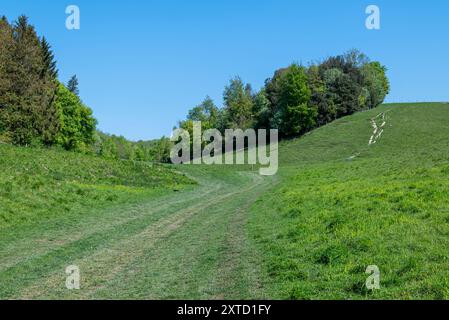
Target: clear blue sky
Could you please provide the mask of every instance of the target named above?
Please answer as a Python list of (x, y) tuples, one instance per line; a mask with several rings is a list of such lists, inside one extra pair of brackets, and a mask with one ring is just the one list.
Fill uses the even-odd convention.
[[(396, 0), (344, 0), (340, 1), (322, 0), (305, 1), (297, 0), (108, 0), (1, 0), (0, 12), (11, 20), (25, 13), (41, 35), (45, 35), (53, 46), (58, 62), (61, 80), (66, 82), (72, 74), (78, 74), (82, 99), (93, 109), (101, 130), (116, 134), (121, 134), (130, 139), (148, 139), (170, 134), (173, 126), (186, 115), (187, 111), (209, 94), (221, 106), (223, 87), (232, 76), (239, 75), (258, 90), (275, 69), (285, 66), (294, 61), (306, 63), (310, 61), (341, 53), (351, 48), (358, 48), (375, 60), (379, 60), (389, 68), (392, 90), (387, 100), (391, 102), (404, 101), (449, 101), (448, 79), (449, 71), (449, 23), (447, 19), (449, 11), (449, 0), (414, 1)], [(81, 31), (68, 31), (65, 27), (65, 7), (71, 4), (78, 5), (81, 11)], [(372, 3), (381, 8), (381, 31), (365, 29), (365, 8)]]

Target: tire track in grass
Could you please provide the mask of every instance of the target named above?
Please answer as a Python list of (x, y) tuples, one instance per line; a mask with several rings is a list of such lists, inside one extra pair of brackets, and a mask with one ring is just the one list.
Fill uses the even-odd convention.
[[(108, 282), (106, 286), (93, 294), (88, 298), (103, 299), (209, 299), (215, 297), (223, 291), (222, 283), (217, 279), (221, 277), (222, 265), (229, 248), (224, 245), (228, 236), (228, 232), (233, 228), (232, 221), (236, 211), (245, 209), (244, 207), (261, 193), (263, 186), (268, 184), (269, 180), (265, 179), (263, 185), (259, 181), (249, 189), (243, 189), (238, 193), (214, 206), (202, 211), (188, 219), (176, 232), (172, 233), (153, 247), (146, 248), (146, 252), (125, 268), (113, 280)], [(259, 262), (255, 259), (248, 259), (254, 256), (254, 248), (250, 247), (247, 242), (243, 242), (244, 254), (240, 258), (244, 267), (237, 270), (238, 272), (232, 273), (234, 283), (244, 283), (240, 286), (235, 287), (243, 293), (238, 294), (234, 292), (228, 296), (243, 296), (248, 292), (255, 293), (258, 280), (251, 271), (258, 269)], [(260, 297), (260, 294), (253, 294), (254, 297)]]
[[(83, 257), (89, 252), (105, 249), (114, 244), (132, 235), (140, 232), (152, 224), (157, 223), (166, 216), (171, 217), (172, 209), (168, 211), (162, 211), (155, 214), (148, 214), (144, 209), (142, 215), (124, 224), (115, 226), (115, 227), (84, 236), (78, 241), (72, 242), (66, 245), (62, 245), (44, 254), (29, 258), (20, 263), (0, 272), (0, 298), (16, 297), (22, 286), (25, 287), (34, 282), (38, 282), (49, 274), (54, 273), (56, 269), (63, 274), (66, 266), (72, 265), (74, 261)], [(211, 191), (218, 192), (219, 186), (215, 189), (211, 188), (208, 190), (201, 189), (200, 196)]]
[(19, 297), (26, 299), (52, 296), (58, 298), (67, 294), (72, 297), (81, 299), (86, 298), (100, 289), (109, 281), (115, 277), (119, 272), (138, 257), (142, 255), (148, 248), (152, 248), (156, 243), (174, 232), (194, 215), (231, 197), (246, 190), (249, 190), (255, 186), (250, 186), (249, 188), (232, 192), (228, 192), (217, 198), (196, 205), (192, 205), (177, 213), (169, 216), (147, 227), (142, 231), (122, 241), (117, 241), (114, 245), (96, 250), (90, 254), (79, 259), (74, 260), (71, 264), (75, 264), (79, 266), (81, 270), (83, 279), (83, 289), (78, 292), (72, 292), (68, 293), (64, 286), (65, 282), (65, 274), (60, 270), (54, 272), (44, 280), (38, 281), (32, 285), (21, 290)]
[[(101, 216), (88, 217), (78, 220), (76, 224), (70, 225), (66, 228), (62, 229), (59, 225), (59, 221), (52, 221), (50, 225), (45, 228), (46, 236), (44, 239), (39, 232), (38, 236), (32, 238), (22, 239), (17, 242), (11, 242), (7, 247), (1, 247), (0, 258), (0, 273), (3, 271), (16, 265), (46, 254), (60, 247), (69, 245), (100, 232), (110, 231), (118, 227), (134, 221), (148, 215), (155, 214), (168, 209), (179, 205), (181, 206), (191, 201), (196, 201), (205, 195), (201, 193), (195, 192), (186, 199), (168, 203), (174, 196), (159, 198), (153, 202), (147, 203), (140, 203), (129, 205), (126, 210), (119, 214), (112, 214), (109, 212), (115, 212), (117, 207), (100, 210), (105, 213)], [(205, 191), (206, 194), (212, 193), (219, 190), (219, 186)]]
[[(218, 207), (227, 205), (230, 199), (250, 191), (253, 189), (257, 188), (258, 184), (255, 185), (251, 184), (250, 186), (242, 189), (238, 188), (240, 190), (230, 192), (209, 202), (199, 210), (194, 210), (188, 216), (183, 218), (182, 221), (177, 221), (169, 226), (167, 232), (162, 237), (158, 237), (149, 247), (143, 247), (139, 255), (136, 255), (132, 261), (127, 261), (127, 264), (120, 268), (118, 272), (111, 273), (110, 281), (118, 276), (120, 272), (126, 272), (125, 268), (133, 264), (136, 265), (137, 260), (153, 252), (158, 249), (157, 243), (159, 244), (176, 233), (178, 233), (180, 228), (187, 228), (193, 218), (210, 222), (211, 218), (210, 211)], [(98, 292), (104, 288), (104, 286), (89, 293), (88, 298), (94, 298)], [(137, 269), (130, 268), (133, 272), (138, 274), (139, 267), (145, 267), (141, 264)], [(144, 297), (149, 298), (156, 299), (161, 297), (156, 296)], [(221, 217), (217, 216), (216, 218), (221, 220)], [(199, 231), (203, 234), (204, 229)], [(257, 181), (261, 177), (257, 176)], [(182, 244), (185, 247), (187, 243)], [(190, 227), (189, 232), (190, 234)]]
[(267, 187), (260, 189), (245, 200), (244, 204), (234, 211), (227, 229), (227, 234), (224, 243), (226, 252), (221, 261), (217, 273), (218, 277), (214, 283), (214, 291), (220, 293), (212, 298), (221, 300), (226, 299), (260, 299), (264, 298), (261, 287), (262, 286), (260, 277), (261, 273), (260, 264), (257, 257), (257, 250), (251, 244), (247, 234), (246, 227), (248, 216), (247, 217), (248, 210), (253, 203), (260, 197), (263, 192), (267, 191)]

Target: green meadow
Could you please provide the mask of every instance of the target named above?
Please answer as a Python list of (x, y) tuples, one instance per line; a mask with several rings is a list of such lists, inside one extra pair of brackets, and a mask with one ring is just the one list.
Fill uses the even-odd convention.
[[(417, 103), (413, 104), (386, 104), (375, 109), (339, 119), (298, 139), (281, 142), (279, 147), (280, 167), (277, 176), (262, 177), (252, 166), (154, 165), (145, 162), (106, 160), (98, 157), (42, 148), (26, 148), (0, 144), (0, 299), (261, 299), (449, 299), (449, 293), (449, 142), (447, 135), (448, 103)], [(78, 265), (81, 273), (81, 290), (67, 290), (65, 268), (70, 265)], [(372, 291), (366, 288), (366, 267), (374, 264), (380, 269), (380, 289)], [(384, 131), (374, 144), (368, 145), (373, 132), (372, 119), (385, 113)]]
[[(281, 184), (252, 206), (249, 230), (263, 253), (268, 282), (267, 289), (270, 297), (288, 299), (449, 299), (449, 253), (447, 249), (449, 245), (449, 141), (447, 137), (447, 121), (449, 114), (449, 104), (435, 103), (390, 104), (335, 121), (330, 125), (316, 130), (304, 138), (285, 143), (280, 150), (281, 158)], [(384, 111), (386, 116), (385, 132), (375, 144), (368, 146), (372, 130), (370, 120)], [(364, 283), (368, 276), (365, 272), (368, 265), (377, 265), (380, 271), (380, 290), (368, 291)]]

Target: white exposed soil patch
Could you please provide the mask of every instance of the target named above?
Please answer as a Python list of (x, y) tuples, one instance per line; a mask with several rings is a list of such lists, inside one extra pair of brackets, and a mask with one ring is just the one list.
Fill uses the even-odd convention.
[[(382, 135), (383, 134), (386, 123), (387, 118), (385, 112), (383, 112), (376, 116), (375, 118), (371, 119), (371, 124), (374, 130), (372, 136), (371, 136), (369, 141), (369, 145), (372, 145), (378, 142)], [(377, 121), (380, 119), (381, 120), (381, 124), (379, 125)]]
[[(377, 143), (382, 136), (384, 132), (385, 128), (387, 124), (387, 113), (390, 111), (386, 111), (379, 114), (375, 117), (371, 119), (371, 124), (373, 128), (373, 131), (368, 143), (368, 146), (370, 146)], [(346, 160), (351, 161), (357, 158), (362, 153), (358, 153), (353, 155), (346, 159)]]

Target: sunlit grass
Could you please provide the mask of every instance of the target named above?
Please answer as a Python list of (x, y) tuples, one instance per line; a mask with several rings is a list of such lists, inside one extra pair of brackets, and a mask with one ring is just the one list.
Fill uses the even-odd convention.
[[(351, 299), (372, 298), (413, 299), (449, 299), (449, 250), (449, 140), (447, 136), (449, 109), (448, 104), (399, 104), (382, 106), (378, 109), (342, 119), (301, 139), (283, 144), (281, 154), (283, 182), (276, 191), (260, 200), (253, 209), (251, 232), (263, 249), (271, 296), (279, 298), (308, 299)], [(380, 141), (375, 145), (368, 147), (368, 140), (372, 130), (368, 121), (380, 111), (388, 111), (387, 127)], [(365, 282), (367, 276), (365, 272), (367, 265), (377, 265), (381, 272), (381, 289), (373, 292), (366, 289)]]
[(167, 168), (146, 163), (123, 161), (110, 161), (96, 157), (61, 151), (42, 149), (15, 147), (2, 144), (0, 148), (0, 213), (0, 228), (26, 222), (40, 221), (45, 218), (77, 211), (132, 201), (140, 197), (149, 196), (157, 191), (162, 192), (166, 190), (173, 191), (193, 182), (184, 176), (176, 173)]

